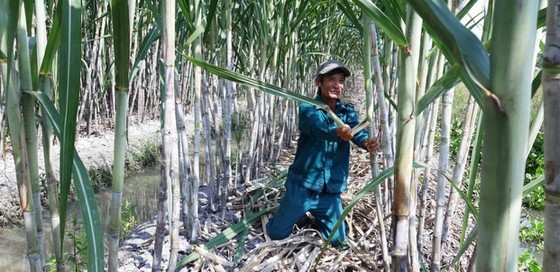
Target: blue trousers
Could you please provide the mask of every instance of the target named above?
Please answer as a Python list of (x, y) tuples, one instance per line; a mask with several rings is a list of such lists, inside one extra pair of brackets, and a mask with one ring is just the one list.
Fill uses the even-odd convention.
[[(330, 193), (313, 191), (287, 180), (285, 184), (286, 192), (282, 199), (276, 214), (266, 225), (268, 235), (271, 239), (276, 240), (283, 239), (289, 236), (293, 227), (305, 214), (308, 210), (317, 220), (318, 230), (323, 238), (327, 239), (343, 211), (340, 195), (340, 193)], [(346, 233), (344, 222), (338, 229), (331, 240), (331, 244), (337, 248), (346, 242)]]

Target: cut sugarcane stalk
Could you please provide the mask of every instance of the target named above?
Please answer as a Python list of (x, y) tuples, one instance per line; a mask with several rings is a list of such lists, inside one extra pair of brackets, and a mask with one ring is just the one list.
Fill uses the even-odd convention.
[(369, 126), (369, 120), (366, 118), (365, 118), (356, 126), (352, 129), (352, 135), (356, 134), (357, 133), (363, 129)]

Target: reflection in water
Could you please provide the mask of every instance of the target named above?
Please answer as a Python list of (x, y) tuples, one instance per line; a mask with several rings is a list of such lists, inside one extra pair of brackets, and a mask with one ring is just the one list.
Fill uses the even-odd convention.
[(0, 271), (29, 271), (29, 265), (27, 257), (27, 243), (23, 229), (24, 228), (16, 229), (5, 230), (0, 233)]
[[(142, 223), (151, 220), (155, 214), (155, 210), (157, 202), (157, 192), (159, 184), (159, 168), (153, 168), (126, 178), (124, 187), (123, 188), (123, 203), (128, 202), (134, 205), (133, 213), (138, 223)], [(111, 188), (107, 188), (97, 195), (97, 198), (101, 221), (104, 222), (104, 227), (107, 227), (109, 220), (109, 205), (111, 201), (112, 193)]]
[[(123, 190), (123, 202), (126, 201), (134, 205), (133, 211), (136, 221), (140, 224), (152, 220), (155, 215), (155, 211), (157, 202), (157, 194), (159, 183), (159, 167), (153, 167), (143, 172), (137, 173), (132, 176), (125, 179)], [(11, 229), (0, 230), (0, 271), (10, 271), (17, 272), (29, 271), (29, 263), (27, 257), (27, 243), (23, 226), (18, 226)], [(104, 222), (104, 227), (108, 225), (109, 204), (111, 201), (112, 192), (110, 188), (106, 188), (96, 195), (97, 204), (98, 204), (101, 222)], [(50, 255), (52, 250), (52, 241), (49, 212), (43, 208), (43, 221), (47, 254)], [(69, 203), (68, 212), (68, 218), (66, 226), (66, 232), (71, 231), (72, 227), (71, 218), (74, 216), (80, 218), (78, 203)], [(71, 245), (69, 240), (65, 240), (65, 252), (69, 252)]]

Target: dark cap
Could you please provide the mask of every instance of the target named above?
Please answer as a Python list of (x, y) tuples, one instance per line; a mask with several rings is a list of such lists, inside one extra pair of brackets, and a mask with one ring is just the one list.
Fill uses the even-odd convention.
[(347, 77), (351, 75), (351, 72), (345, 66), (345, 65), (338, 61), (334, 60), (329, 60), (320, 64), (317, 70), (316, 77), (317, 79), (320, 75), (324, 75), (337, 69), (341, 70), (344, 74)]

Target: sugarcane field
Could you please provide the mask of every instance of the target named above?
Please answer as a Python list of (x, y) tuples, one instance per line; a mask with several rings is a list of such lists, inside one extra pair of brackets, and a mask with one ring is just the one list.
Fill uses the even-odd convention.
[(555, 79), (560, 78), (560, 0), (347, 0), (325, 1), (293, 0), (252, 1), (212, 0), (134, 0), (58, 1), (0, 0), (0, 207), (0, 271), (414, 271), (556, 271), (560, 265), (560, 170), (560, 86)]

